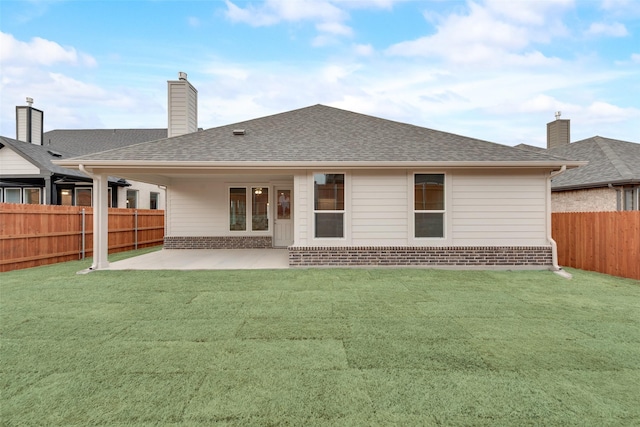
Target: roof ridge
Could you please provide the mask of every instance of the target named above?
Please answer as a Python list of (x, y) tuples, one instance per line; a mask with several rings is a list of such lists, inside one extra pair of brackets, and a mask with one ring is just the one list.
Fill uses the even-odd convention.
[(633, 175), (632, 171), (628, 168), (624, 161), (622, 160), (602, 137), (596, 136), (594, 139), (597, 145), (602, 151), (606, 156), (618, 173), (624, 178), (631, 179)]

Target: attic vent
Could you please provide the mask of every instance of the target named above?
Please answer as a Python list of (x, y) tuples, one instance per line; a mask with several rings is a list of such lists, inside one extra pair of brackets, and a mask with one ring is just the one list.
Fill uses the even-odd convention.
[(233, 131), (233, 135), (240, 136), (242, 136), (246, 134), (246, 133), (245, 129), (234, 129)]
[(58, 157), (62, 157), (62, 154), (58, 152), (51, 150), (47, 150), (47, 151), (51, 156)]

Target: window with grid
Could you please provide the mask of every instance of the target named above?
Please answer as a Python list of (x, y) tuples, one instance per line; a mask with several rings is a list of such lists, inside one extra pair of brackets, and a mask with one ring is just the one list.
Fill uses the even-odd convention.
[(445, 174), (414, 174), (414, 229), (416, 238), (444, 238), (445, 199)]

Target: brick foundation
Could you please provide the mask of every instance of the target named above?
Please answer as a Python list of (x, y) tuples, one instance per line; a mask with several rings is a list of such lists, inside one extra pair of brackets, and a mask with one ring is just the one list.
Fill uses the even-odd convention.
[(289, 247), (289, 265), (293, 267), (316, 266), (422, 266), (487, 267), (547, 267), (552, 265), (552, 248), (544, 246), (538, 247)]
[(272, 236), (216, 236), (190, 237), (170, 236), (164, 238), (164, 248), (167, 249), (272, 249)]

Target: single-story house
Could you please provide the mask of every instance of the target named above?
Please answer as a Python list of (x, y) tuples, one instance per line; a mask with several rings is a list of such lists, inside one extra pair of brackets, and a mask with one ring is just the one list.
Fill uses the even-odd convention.
[(106, 247), (107, 231), (105, 208), (107, 177), (111, 175), (158, 184), (167, 188), (165, 249), (219, 248), (288, 248), (290, 266), (347, 265), (409, 265), (520, 268), (558, 268), (554, 242), (551, 236), (551, 179), (566, 170), (586, 163), (557, 157), (321, 105), (316, 105), (278, 114), (56, 162), (60, 166), (79, 169), (93, 176), (96, 211), (94, 218), (94, 269), (108, 268)]
[(640, 144), (632, 142), (597, 136), (570, 143), (570, 120), (556, 118), (556, 120), (547, 124), (547, 149), (534, 147), (521, 144), (516, 147), (548, 153), (558, 157), (588, 161), (588, 164), (579, 168), (570, 170), (552, 179), (552, 211), (558, 212), (619, 211), (640, 209)]

